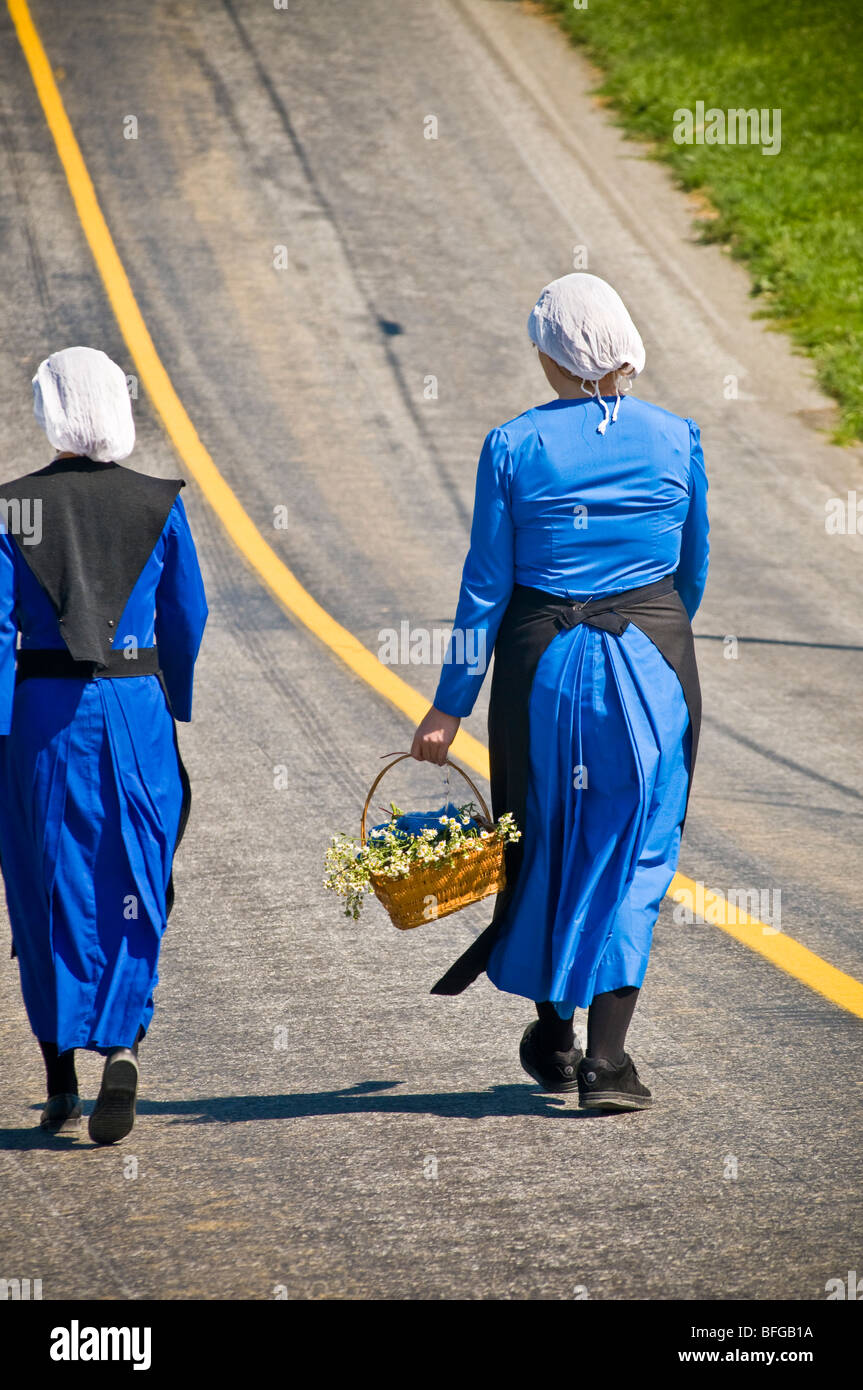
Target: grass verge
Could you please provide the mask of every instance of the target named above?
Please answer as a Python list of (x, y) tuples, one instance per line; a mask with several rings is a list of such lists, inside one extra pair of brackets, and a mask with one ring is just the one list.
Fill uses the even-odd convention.
[[(694, 0), (587, 0), (587, 8), (576, 9), (571, 0), (540, 0), (606, 76), (598, 91), (610, 100), (627, 132), (653, 141), (656, 156), (668, 162), (683, 189), (702, 191), (719, 215), (697, 221), (703, 240), (726, 242), (735, 256), (748, 262), (758, 314), (769, 317), (814, 359), (819, 383), (840, 405), (840, 421), (834, 438), (840, 443), (863, 439), (863, 123), (859, 112), (863, 82), (863, 7), (858, 0), (725, 0), (713, 6)], [(676, 143), (684, 124), (674, 113), (704, 104), (703, 135), (719, 132), (709, 110), (769, 112), (765, 143)], [(762, 149), (776, 142), (775, 110), (780, 111), (778, 152), (766, 155)]]

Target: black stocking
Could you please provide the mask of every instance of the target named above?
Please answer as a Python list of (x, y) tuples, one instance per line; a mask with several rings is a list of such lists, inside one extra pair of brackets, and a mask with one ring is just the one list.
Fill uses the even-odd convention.
[(588, 1039), (587, 1054), (593, 1058), (604, 1058), (614, 1065), (619, 1065), (623, 1059), (626, 1034), (638, 999), (639, 989), (635, 987), (626, 987), (595, 995), (588, 1012)]
[[(39, 1041), (45, 1063), (48, 1096), (65, 1093), (70, 1094), (78, 1094), (78, 1081), (75, 1065), (75, 1050), (71, 1049), (58, 1055), (56, 1042)], [(137, 1055), (139, 1042), (144, 1038), (146, 1031), (141, 1024), (131, 1050)]]
[(542, 1051), (555, 1052), (566, 1052), (572, 1050), (574, 1043), (573, 1018), (572, 1014), (566, 1021), (560, 1018), (552, 1001), (536, 1002), (539, 1025), (537, 1032), (537, 1043)]
[(78, 1082), (75, 1067), (75, 1057), (74, 1048), (58, 1055), (56, 1042), (39, 1041), (45, 1063), (48, 1097), (61, 1093), (78, 1094)]

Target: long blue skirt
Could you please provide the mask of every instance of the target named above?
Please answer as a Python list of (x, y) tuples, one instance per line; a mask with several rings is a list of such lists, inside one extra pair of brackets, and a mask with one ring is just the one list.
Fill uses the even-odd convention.
[(643, 983), (659, 906), (675, 872), (689, 784), (690, 717), (678, 677), (650, 639), (632, 623), (620, 637), (583, 624), (555, 635), (539, 659), (530, 693), (529, 776), (523, 858), (517, 883), (488, 962), (487, 974), (498, 988), (535, 1000), (552, 1000), (569, 1009), (588, 1006), (596, 993)]
[(159, 952), (169, 909), (168, 891), (184, 795), (172, 717), (159, 678), (147, 676), (91, 681), (37, 678), (24, 680), (17, 689), (11, 734), (0, 739), (0, 855), (25, 1007), (35, 1036), (56, 1043), (59, 1051), (81, 1047), (103, 1052), (134, 1043), (140, 1025), (148, 1028), (153, 1012)]

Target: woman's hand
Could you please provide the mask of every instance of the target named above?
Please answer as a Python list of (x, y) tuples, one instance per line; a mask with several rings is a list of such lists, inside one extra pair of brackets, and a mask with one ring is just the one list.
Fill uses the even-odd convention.
[(432, 707), (417, 728), (412, 743), (411, 756), (420, 761), (429, 761), (442, 766), (445, 762), (449, 748), (458, 730), (461, 721), (459, 717), (449, 715)]

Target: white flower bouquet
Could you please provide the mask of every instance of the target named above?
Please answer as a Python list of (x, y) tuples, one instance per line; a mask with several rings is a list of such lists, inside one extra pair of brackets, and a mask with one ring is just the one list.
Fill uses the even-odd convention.
[(376, 779), (365, 803), (359, 840), (346, 834), (335, 834), (326, 853), (325, 886), (345, 900), (345, 915), (357, 921), (365, 894), (373, 891), (386, 907), (395, 925), (403, 929), (442, 917), (503, 888), (505, 881), (503, 847), (522, 835), (509, 812), (493, 823), (486, 804), (470, 779), (456, 764), (450, 764), (466, 778), (482, 805), (480, 811), (472, 801), (459, 806), (450, 803), (433, 813), (405, 813), (390, 801), (390, 819), (365, 834), (365, 822), (371, 795), (387, 768)]

